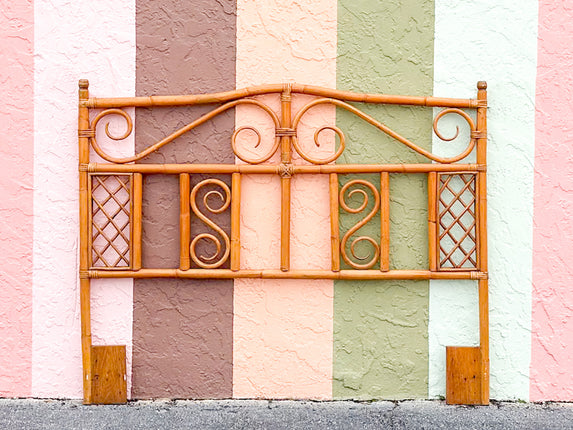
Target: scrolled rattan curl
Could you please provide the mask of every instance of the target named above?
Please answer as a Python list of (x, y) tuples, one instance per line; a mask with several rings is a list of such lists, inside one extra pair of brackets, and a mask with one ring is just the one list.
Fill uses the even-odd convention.
[[(389, 136), (400, 142), (428, 159), (445, 164), (456, 162), (461, 160), (471, 153), (476, 144), (476, 139), (471, 137), (468, 145), (463, 152), (453, 157), (440, 157), (422, 148), (394, 131), (382, 123), (348, 103), (337, 99), (327, 98), (321, 98), (312, 101), (299, 110), (293, 120), (293, 128), (296, 130), (303, 116), (312, 108), (318, 105), (325, 104), (333, 105), (344, 109), (352, 113), (382, 131)], [(314, 164), (326, 164), (336, 160), (344, 151), (345, 143), (344, 133), (336, 127), (332, 126), (323, 126), (316, 131), (314, 137), (315, 143), (318, 147), (318, 135), (322, 130), (327, 129), (333, 130), (339, 136), (340, 142), (339, 148), (334, 155), (324, 159), (316, 159), (306, 154), (300, 146), (296, 137), (293, 138), (293, 145), (298, 154), (307, 161)], [(460, 109), (454, 108), (446, 108), (436, 115), (433, 124), (433, 130), (439, 138), (445, 141), (450, 141), (455, 139), (459, 134), (459, 127), (455, 136), (451, 138), (445, 138), (437, 129), (437, 123), (444, 115), (452, 113), (457, 114), (463, 117), (469, 125), (471, 133), (475, 132), (476, 128), (474, 121), (467, 113)]]
[[(218, 190), (212, 190), (207, 192), (203, 197), (203, 204), (208, 211), (213, 214), (218, 214), (223, 212), (229, 207), (231, 200), (231, 192), (227, 184), (218, 179), (211, 178), (203, 180), (195, 186), (191, 192), (190, 199), (190, 204), (194, 214), (207, 225), (217, 232), (219, 236), (223, 238), (225, 246), (224, 251), (221, 242), (217, 236), (209, 233), (202, 233), (196, 236), (192, 241), (190, 245), (190, 255), (193, 261), (201, 268), (210, 269), (218, 268), (227, 261), (230, 251), (230, 240), (226, 232), (199, 210), (197, 203), (197, 194), (201, 188), (213, 184), (223, 189), (225, 196)], [(205, 239), (214, 243), (216, 247), (216, 251), (212, 256), (197, 255), (196, 249), (198, 242), (203, 239)], [(217, 197), (222, 203), (219, 208), (212, 207), (209, 203), (210, 197)]]
[[(112, 163), (121, 164), (137, 161), (158, 150), (178, 137), (208, 121), (218, 115), (238, 105), (245, 104), (257, 106), (269, 115), (274, 123), (275, 129), (279, 127), (280, 122), (278, 117), (274, 111), (264, 103), (254, 99), (239, 99), (224, 104), (182, 127), (163, 139), (159, 141), (133, 156), (120, 158), (111, 156), (101, 149), (95, 137), (90, 137), (91, 144), (94, 150), (101, 158)], [(260, 142), (260, 133), (253, 127), (241, 127), (234, 132), (232, 138), (232, 145), (235, 155), (242, 160), (251, 164), (259, 164), (269, 159), (277, 150), (281, 139), (275, 136), (273, 145), (270, 151), (259, 158), (251, 159), (240, 154), (237, 148), (236, 138), (239, 133), (246, 128), (254, 130), (258, 136), (257, 147)], [(128, 129), (124, 135), (120, 136), (114, 136), (109, 133), (109, 122), (106, 126), (106, 135), (113, 140), (122, 140), (126, 138), (131, 134), (133, 127), (133, 123), (131, 117), (123, 110), (114, 108), (105, 110), (99, 113), (92, 122), (90, 128), (95, 131), (100, 120), (106, 116), (115, 114), (121, 116), (127, 121)]]
[(93, 120), (90, 127), (93, 133), (90, 137), (91, 144), (95, 152), (102, 158), (108, 161), (116, 163), (123, 159), (113, 157), (104, 152), (98, 144), (95, 135), (95, 131), (98, 124), (102, 119), (110, 115), (117, 115), (121, 117), (126, 121), (127, 127), (126, 132), (120, 136), (114, 136), (109, 131), (109, 122), (105, 124), (105, 132), (109, 139), (116, 140), (116, 141), (123, 140), (130, 136), (133, 130), (133, 122), (128, 113), (121, 109), (114, 108), (104, 110), (97, 115)]
[[(367, 181), (359, 179), (355, 179), (348, 182), (340, 189), (339, 200), (341, 208), (347, 212), (355, 214), (359, 213), (365, 210), (369, 203), (369, 197), (367, 192), (362, 188), (354, 188), (347, 194), (348, 200), (355, 194), (361, 195), (363, 200), (359, 206), (355, 208), (350, 207), (345, 198), (345, 194), (349, 188), (361, 185), (369, 189), (372, 193), (374, 197), (374, 206), (362, 220), (357, 223), (345, 233), (341, 241), (341, 254), (345, 262), (354, 269), (369, 269), (375, 265), (380, 256), (380, 246), (373, 238), (366, 236), (360, 236), (353, 239), (350, 245), (350, 253), (353, 260), (366, 261), (362, 263), (358, 263), (352, 260), (346, 251), (347, 243), (354, 233), (355, 233), (372, 219), (380, 208), (380, 194), (374, 185)], [(356, 245), (362, 241), (366, 241), (370, 243), (374, 251), (373, 255), (363, 256), (356, 255)]]
[[(317, 147), (320, 147), (319, 138), (320, 133), (325, 130), (332, 130), (339, 138), (339, 148), (334, 154), (329, 157), (321, 159), (313, 158), (305, 152), (299, 144), (296, 132), (292, 139), (292, 143), (297, 153), (305, 160), (313, 164), (327, 164), (337, 159), (343, 152), (345, 148), (345, 136), (341, 129), (332, 125), (326, 125), (328, 126), (323, 126), (317, 129), (314, 134), (314, 142)], [(315, 106), (321, 104), (327, 104), (331, 101), (339, 101), (334, 99), (318, 99), (309, 103), (299, 110), (293, 120), (293, 129), (296, 130), (303, 115), (309, 110)]]
[(444, 116), (448, 114), (455, 114), (459, 115), (466, 120), (470, 128), (470, 140), (468, 145), (463, 152), (454, 157), (446, 158), (437, 157), (433, 160), (443, 163), (450, 163), (461, 160), (469, 155), (475, 147), (477, 139), (473, 136), (476, 129), (474, 121), (467, 113), (460, 109), (456, 108), (446, 108), (439, 112), (433, 120), (433, 130), (437, 137), (443, 141), (449, 142), (454, 140), (458, 137), (460, 132), (459, 128), (456, 124), (456, 133), (451, 137), (444, 137), (438, 130), (438, 121)]

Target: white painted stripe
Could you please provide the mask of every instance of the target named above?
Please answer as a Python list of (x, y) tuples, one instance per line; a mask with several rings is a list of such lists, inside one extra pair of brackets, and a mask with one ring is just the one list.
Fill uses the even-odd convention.
[[(434, 95), (475, 98), (477, 80), (488, 81), (488, 164), (488, 210), (490, 294), (491, 399), (528, 399), (531, 338), (532, 217), (533, 207), (534, 110), (537, 51), (537, 1), (516, 2), (511, 0), (464, 2), (436, 0)], [(430, 361), (429, 368), (429, 396), (434, 397), (445, 394), (445, 345), (477, 345), (477, 300), (476, 287), (431, 281), (430, 297), (429, 340)], [(447, 145), (433, 140), (438, 152)]]
[[(79, 294), (77, 270), (78, 250), (77, 83), (79, 78), (88, 78), (94, 95), (135, 95), (135, 0), (120, 2), (110, 0), (94, 1), (36, 0), (35, 5), (34, 151), (34, 234), (32, 396), (37, 397), (82, 397)], [(118, 343), (128, 345), (128, 360), (131, 359), (132, 282), (100, 282), (93, 289), (92, 296), (99, 305), (93, 305), (93, 321), (94, 343)], [(114, 321), (103, 321), (103, 317), (111, 312), (103, 307), (107, 304), (113, 304)], [(133, 152), (133, 139), (122, 144), (122, 151)]]

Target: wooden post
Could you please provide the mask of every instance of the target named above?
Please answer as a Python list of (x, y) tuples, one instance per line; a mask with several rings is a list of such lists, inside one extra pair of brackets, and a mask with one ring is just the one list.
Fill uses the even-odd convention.
[(437, 202), (438, 198), (438, 175), (435, 171), (428, 174), (428, 229), (429, 251), (429, 265), (430, 271), (437, 271), (438, 269), (439, 250), (438, 239), (438, 226), (437, 222), (438, 212), (438, 206)]
[(332, 172), (329, 176), (330, 194), (330, 210), (331, 232), (331, 249), (332, 271), (335, 272), (340, 272), (340, 253), (339, 220), (338, 174)]
[(240, 211), (241, 189), (241, 173), (233, 173), (232, 176), (231, 201), (231, 260), (230, 267), (232, 271), (236, 271), (240, 270)]
[(380, 270), (384, 272), (389, 271), (390, 261), (390, 221), (389, 217), (390, 207), (389, 172), (382, 172), (380, 175), (380, 197), (381, 201), (380, 216)]
[(190, 268), (190, 239), (191, 235), (190, 228), (190, 174), (180, 174), (179, 178), (180, 180), (180, 270), (186, 270)]
[[(479, 280), (479, 306), (481, 373), (482, 380), (481, 391), (481, 404), (489, 404), (489, 304), (488, 279)], [(487, 178), (485, 169), (478, 172), (478, 214), (479, 218), (478, 225), (478, 266), (481, 272), (487, 273), (488, 269), (487, 252)], [(487, 161), (487, 84), (484, 80), (477, 83), (478, 93), (477, 97), (479, 104), (477, 111), (477, 131), (478, 135), (477, 144), (477, 163), (485, 166)]]
[(78, 135), (79, 153), (79, 221), (80, 235), (79, 242), (80, 252), (79, 265), (80, 289), (81, 335), (83, 375), (83, 383), (84, 403), (92, 404), (92, 396), (91, 321), (90, 292), (90, 281), (88, 277), (89, 261), (89, 240), (91, 225), (88, 225), (90, 207), (88, 184), (88, 177), (87, 166), (89, 162), (89, 137), (90, 133), (89, 112), (85, 104), (89, 98), (89, 81), (83, 78), (79, 83)]
[[(287, 135), (281, 135), (281, 162), (283, 166), (281, 173), (281, 263), (280, 267), (282, 271), (290, 271), (290, 230), (291, 210), (290, 206), (291, 200), (291, 181), (292, 173), (290, 169), (292, 159), (291, 148), (291, 136)], [(281, 130), (290, 130), (292, 125), (291, 118), (291, 85), (285, 83), (281, 97)]]

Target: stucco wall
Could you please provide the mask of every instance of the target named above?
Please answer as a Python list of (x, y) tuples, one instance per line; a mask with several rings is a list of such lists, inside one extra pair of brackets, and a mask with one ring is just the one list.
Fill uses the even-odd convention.
[(33, 79), (34, 23), (32, 2), (16, 2), (2, 1), (0, 19), (0, 90), (5, 98), (0, 114), (0, 121), (3, 131), (0, 143), (0, 192), (2, 203), (0, 207), (0, 253), (3, 257), (0, 269), (0, 362), (0, 396), (29, 396), (31, 392), (32, 302), (33, 180), (33, 163), (34, 141), (33, 136), (34, 104)]
[[(534, 113), (537, 42), (537, 3), (533, 1), (522, 2), (502, 1), (493, 5), (489, 2), (453, 3), (440, 0), (436, 2), (434, 93), (446, 96), (474, 97), (477, 80), (488, 81), (488, 240), (490, 287), (490, 326), (491, 398), (528, 399), (531, 334), (531, 282), (533, 193)], [(444, 395), (445, 345), (471, 345), (478, 341), (475, 320), (477, 309), (477, 286), (432, 281), (430, 293), (430, 396)], [(439, 143), (435, 138), (437, 152), (447, 150), (448, 143)], [(480, 28), (479, 32), (466, 31), (469, 27)]]
[[(77, 80), (88, 77), (92, 96), (101, 96), (218, 91), (264, 83), (297, 82), (361, 91), (473, 98), (477, 80), (488, 80), (488, 217), (490, 261), (491, 395), (495, 399), (573, 400), (570, 278), (571, 220), (570, 126), (571, 12), (567, 1), (488, 2), (330, 0), (214, 1), (131, 1), (0, 0), (0, 86), (5, 102), (0, 112), (3, 130), (0, 152), (0, 327), (0, 396), (80, 397), (82, 393), (78, 275)], [(135, 397), (399, 398), (438, 397), (445, 394), (445, 346), (478, 344), (477, 291), (474, 282), (453, 282), (209, 281), (136, 281), (96, 279), (92, 284), (92, 324), (94, 345), (125, 344), (128, 352), (128, 381)], [(391, 267), (420, 268), (427, 267), (426, 182), (423, 175), (391, 175)], [(279, 267), (279, 182), (277, 177), (243, 178), (242, 267)], [(327, 179), (293, 178), (292, 268), (329, 268), (330, 259)], [(177, 177), (145, 177), (144, 263), (174, 267), (179, 263)], [(183, 137), (147, 161), (177, 160), (238, 162), (231, 153), (229, 138), (236, 125), (258, 125), (267, 144), (269, 124), (251, 108), (240, 108)], [(347, 152), (338, 162), (417, 161), (421, 158), (346, 114), (320, 108), (307, 115), (300, 133), (310, 136), (315, 126), (337, 123), (347, 134)], [(209, 109), (128, 112), (136, 116), (135, 133), (123, 142), (106, 142), (109, 151), (129, 155)], [(394, 107), (368, 110), (376, 117), (415, 142), (438, 153), (451, 153), (458, 146), (431, 137), (431, 110)], [(332, 153), (335, 141), (326, 132), (319, 151)], [(341, 212), (342, 229), (356, 220)], [(294, 97), (294, 111), (310, 99)], [(452, 131), (455, 124), (447, 117), (440, 125)], [(278, 110), (278, 97), (263, 100)], [(377, 226), (362, 230), (377, 236)], [(206, 228), (194, 221), (193, 232)], [(228, 227), (228, 214), (218, 220)], [(252, 144), (245, 132), (243, 144)], [(116, 119), (111, 127), (124, 127)]]
[[(235, 308), (234, 331), (234, 397), (291, 398), (300, 397), (322, 399), (332, 398), (332, 280), (246, 280), (236, 279), (234, 294)], [(237, 88), (271, 82), (311, 82), (332, 88), (335, 83), (336, 27), (336, 1), (330, 0), (276, 1), (272, 2), (239, 0), (237, 22)], [(246, 175), (242, 179), (241, 250), (241, 268), (280, 268), (280, 183), (278, 177)], [(291, 268), (327, 268), (329, 264), (328, 178), (299, 177), (292, 180), (291, 231)], [(263, 133), (270, 125), (261, 112), (247, 108), (237, 109), (236, 120), (238, 126), (257, 124), (268, 145), (272, 133)], [(334, 124), (334, 110), (317, 109), (305, 116), (304, 127)], [(297, 111), (307, 99), (293, 96), (293, 112)], [(277, 97), (264, 99), (278, 111)]]
[[(427, 397), (428, 354), (427, 349), (428, 281), (335, 281), (334, 394), (337, 398), (382, 398)], [(432, 94), (433, 27), (434, 1), (411, 1), (375, 3), (366, 1), (339, 0), (337, 88), (362, 92), (380, 92), (394, 94)], [(409, 175), (391, 174), (390, 179), (390, 269), (419, 269), (428, 267), (427, 242), (427, 183), (425, 175)], [(337, 125), (347, 133), (349, 142), (345, 153), (336, 163), (398, 163), (423, 161), (422, 157), (350, 113), (340, 110), (337, 114)], [(393, 106), (368, 106), (363, 110), (392, 129), (426, 149), (431, 149), (431, 131), (432, 113), (430, 109)], [(380, 235), (379, 219), (375, 218), (357, 233), (378, 239)], [(361, 219), (340, 210), (341, 235)], [(378, 175), (356, 175), (378, 185)], [(339, 175), (341, 186), (355, 176)], [(358, 255), (366, 255), (371, 249), (358, 250)]]
[(535, 114), (536, 126), (533, 250), (532, 351), (531, 374), (531, 400), (571, 400), (573, 396), (573, 305), (573, 299), (571, 291), (573, 227), (572, 221), (573, 195), (572, 145), (573, 137), (570, 121), (572, 104), (573, 34), (572, 22), (573, 12), (566, 2), (541, 1), (539, 5), (538, 62)]
[[(80, 333), (79, 328), (79, 296), (77, 266), (78, 253), (77, 84), (79, 78), (89, 78), (94, 95), (119, 94), (129, 96), (134, 94), (135, 25), (134, 2), (126, 2), (52, 1), (36, 0), (34, 4), (34, 234), (33, 258), (34, 264), (33, 289), (32, 395), (36, 397), (80, 397), (82, 392)], [(101, 292), (100, 301), (94, 301), (94, 335), (102, 324), (115, 324), (107, 333), (113, 333), (113, 338), (99, 340), (108, 344), (112, 343), (131, 344), (131, 283), (112, 283), (113, 287)], [(98, 317), (98, 306), (107, 302), (116, 304), (116, 318), (110, 321)], [(123, 150), (130, 151), (128, 142)]]
[[(133, 308), (134, 320), (134, 397), (223, 398), (232, 396), (233, 281), (229, 280), (136, 279)], [(136, 90), (138, 95), (195, 93), (225, 91), (235, 85), (235, 4), (206, 1), (189, 2), (184, 5), (175, 0), (166, 2), (137, 2), (137, 27)], [(179, 179), (177, 175), (145, 175), (143, 187), (143, 264), (148, 267), (179, 268)], [(232, 112), (226, 112), (147, 158), (144, 162), (165, 163), (233, 163), (229, 142), (234, 123)], [(195, 108), (138, 109), (136, 125), (136, 149), (140, 151), (213, 108), (207, 105)], [(216, 218), (217, 223), (228, 231), (231, 217), (226, 213)], [(209, 230), (196, 219), (190, 227), (194, 233)], [(205, 249), (201, 242), (197, 253), (211, 255), (213, 247)], [(191, 185), (195, 186), (203, 178), (199, 175), (191, 175)]]

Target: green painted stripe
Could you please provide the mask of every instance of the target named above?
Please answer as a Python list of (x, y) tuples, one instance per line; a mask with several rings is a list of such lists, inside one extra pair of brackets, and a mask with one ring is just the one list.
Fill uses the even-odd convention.
[[(426, 398), (428, 390), (428, 309), (429, 283), (425, 281), (366, 282), (334, 281), (334, 345), (333, 398), (377, 399)], [(341, 89), (395, 94), (428, 95), (432, 93), (433, 79), (434, 0), (401, 0), (378, 2), (367, 0), (338, 0), (338, 40), (337, 87)], [(391, 206), (391, 268), (428, 268), (427, 243), (427, 175), (390, 175)], [(346, 134), (348, 147), (338, 163), (389, 162), (394, 163), (423, 161), (421, 157), (348, 112), (338, 110), (337, 124)], [(431, 148), (432, 113), (430, 109), (393, 106), (371, 106), (363, 109), (393, 129), (427, 149)], [(379, 218), (375, 218), (357, 233), (379, 239)], [(359, 218), (341, 211), (341, 237)], [(363, 255), (368, 252), (368, 244), (361, 244), (356, 253)], [(377, 176), (362, 176), (371, 180), (379, 188)], [(341, 186), (351, 177), (340, 175)]]

